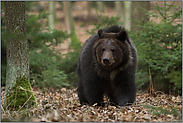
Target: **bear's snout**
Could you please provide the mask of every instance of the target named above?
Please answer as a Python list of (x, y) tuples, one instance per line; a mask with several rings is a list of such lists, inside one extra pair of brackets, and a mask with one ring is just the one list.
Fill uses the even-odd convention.
[(108, 66), (109, 64), (110, 66), (110, 62), (108, 57), (104, 57), (106, 58), (103, 58), (103, 64)]
[(109, 51), (104, 51), (103, 55), (102, 56), (101, 61), (102, 65), (108, 67), (106, 66), (111, 66), (113, 63), (113, 56), (111, 52)]

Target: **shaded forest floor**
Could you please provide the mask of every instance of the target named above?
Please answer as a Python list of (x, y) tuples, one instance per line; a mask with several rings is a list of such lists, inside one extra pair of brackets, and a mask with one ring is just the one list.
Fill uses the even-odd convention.
[(4, 111), (3, 106), (4, 99), (5, 89), (6, 88), (2, 87), (1, 92), (1, 118), (2, 122), (7, 121), (16, 121), (23, 122), (21, 121), (36, 122), (42, 122), (40, 121), (49, 122), (182, 122), (182, 97), (180, 96), (166, 95), (161, 92), (157, 92), (154, 96), (147, 93), (137, 94), (136, 100), (134, 104), (130, 106), (121, 107), (117, 107), (108, 105), (108, 99), (104, 97), (105, 107), (94, 106), (82, 105), (79, 104), (79, 99), (77, 95), (76, 89), (71, 90), (65, 88), (54, 90), (56, 89), (45, 90), (45, 93), (35, 88), (33, 89), (35, 96), (37, 100), (37, 108), (29, 109), (25, 111), (15, 112), (17, 111)]

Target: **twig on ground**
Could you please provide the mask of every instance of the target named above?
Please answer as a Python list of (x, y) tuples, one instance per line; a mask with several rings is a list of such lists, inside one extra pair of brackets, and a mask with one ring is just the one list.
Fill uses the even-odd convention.
[(5, 113), (4, 109), (1, 103), (1, 109), (3, 112), (4, 113)]
[(159, 93), (159, 92), (163, 94), (164, 96), (165, 94), (161, 91), (156, 91), (155, 94)]
[(17, 112), (19, 112), (23, 107), (29, 100), (32, 96), (32, 94), (23, 105)]

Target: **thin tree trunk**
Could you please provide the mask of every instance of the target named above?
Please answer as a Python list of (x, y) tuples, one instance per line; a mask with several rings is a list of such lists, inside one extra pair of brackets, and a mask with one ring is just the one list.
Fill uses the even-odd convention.
[(124, 1), (125, 3), (124, 2), (125, 6), (125, 28), (130, 31), (131, 31), (131, 19), (130, 21), (131, 17), (131, 1)]
[(124, 26), (125, 17), (124, 4), (124, 2), (122, 1), (115, 1), (115, 8), (118, 16), (120, 16), (120, 22), (124, 23), (123, 24)]
[(49, 15), (50, 13), (49, 18), (49, 23), (50, 31), (51, 33), (54, 28), (54, 14), (55, 10), (54, 12), (55, 7), (54, 4), (55, 6), (54, 1), (50, 1), (49, 10)]
[(149, 21), (149, 16), (144, 13), (146, 13), (145, 11), (140, 8), (142, 8), (148, 11), (149, 9), (150, 11), (150, 2), (148, 1), (132, 1), (131, 11), (132, 15), (131, 13), (132, 24), (132, 28), (133, 27), (131, 31), (134, 32), (138, 31), (139, 30), (140, 32), (141, 28), (136, 26), (138, 24), (132, 20), (134, 20), (141, 21), (142, 19), (146, 22)]
[(91, 14), (91, 10), (90, 3), (92, 2), (88, 1), (87, 2), (87, 6), (88, 18), (90, 18)]
[(97, 1), (97, 5), (98, 9), (99, 10), (103, 12), (104, 12), (104, 3), (100, 1)]
[[(63, 4), (64, 8), (64, 12), (65, 22), (67, 30), (68, 33), (71, 34), (73, 30), (72, 19), (71, 13), (70, 2), (68, 1), (64, 1)], [(71, 42), (71, 38), (69, 38), (67, 44), (68, 48), (68, 52), (70, 48), (69, 47), (69, 46)]]

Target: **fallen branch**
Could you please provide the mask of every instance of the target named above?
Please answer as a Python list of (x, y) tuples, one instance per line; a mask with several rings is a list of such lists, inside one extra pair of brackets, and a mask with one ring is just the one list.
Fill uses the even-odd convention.
[(32, 96), (32, 94), (23, 105), (17, 112), (19, 112), (29, 100)]

